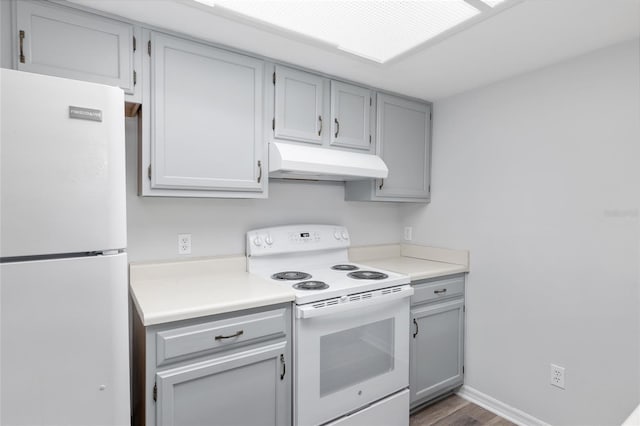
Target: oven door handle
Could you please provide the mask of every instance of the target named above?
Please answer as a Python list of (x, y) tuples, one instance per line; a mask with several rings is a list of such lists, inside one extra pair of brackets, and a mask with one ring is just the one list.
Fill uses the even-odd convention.
[(379, 294), (380, 290), (373, 292), (372, 297), (363, 299), (361, 294), (358, 301), (350, 301), (348, 295), (345, 302), (340, 302), (333, 304), (329, 304), (325, 301), (310, 303), (305, 305), (295, 306), (296, 318), (310, 318), (350, 311), (357, 310), (363, 308), (382, 304), (409, 297), (414, 294), (414, 288), (408, 285), (395, 288), (400, 289), (386, 294)]

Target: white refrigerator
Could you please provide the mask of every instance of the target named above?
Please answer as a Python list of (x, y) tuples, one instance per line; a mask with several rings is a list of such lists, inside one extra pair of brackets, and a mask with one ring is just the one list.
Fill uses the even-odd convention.
[(122, 89), (96, 84), (2, 69), (0, 77), (0, 425), (130, 425), (126, 230), (124, 134), (124, 100)]

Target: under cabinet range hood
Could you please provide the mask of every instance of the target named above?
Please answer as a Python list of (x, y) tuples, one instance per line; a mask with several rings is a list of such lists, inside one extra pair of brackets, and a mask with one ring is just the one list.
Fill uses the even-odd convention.
[(272, 141), (269, 145), (269, 176), (273, 178), (312, 180), (328, 180), (339, 181), (373, 179), (385, 179), (388, 175), (388, 168), (381, 158), (375, 155), (310, 146)]

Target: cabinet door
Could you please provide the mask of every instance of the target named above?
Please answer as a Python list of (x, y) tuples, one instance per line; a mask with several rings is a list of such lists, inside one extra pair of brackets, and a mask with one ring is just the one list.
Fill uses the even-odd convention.
[(439, 392), (448, 390), (463, 382), (463, 344), (464, 324), (463, 299), (437, 304), (411, 310), (412, 321), (411, 336), (411, 353), (410, 376), (411, 403), (422, 402), (436, 396)]
[(384, 94), (377, 94), (377, 151), (389, 168), (389, 174), (386, 179), (378, 181), (375, 188), (376, 196), (386, 197), (429, 198), (430, 156), (430, 143), (431, 107), (425, 104)]
[(259, 192), (263, 191), (267, 180), (263, 154), (263, 145), (261, 136), (263, 83), (263, 61), (182, 39), (158, 33), (152, 33), (151, 74), (151, 184), (153, 188)]
[(324, 100), (323, 95), (325, 81), (322, 77), (276, 65), (275, 92), (275, 116), (274, 137), (321, 144), (324, 132), (329, 131), (330, 125), (324, 122), (322, 114)]
[(238, 425), (247, 426), (290, 425), (291, 417), (286, 400), (289, 395), (290, 384), (284, 358), (286, 341), (254, 349), (156, 373), (157, 396), (156, 411), (156, 424), (164, 426)]
[(133, 93), (133, 26), (128, 24), (69, 8), (43, 2), (17, 1), (18, 69), (25, 71), (99, 83), (121, 87), (126, 93)]
[(331, 145), (358, 149), (368, 151), (371, 146), (370, 121), (371, 97), (371, 93), (369, 89), (351, 85), (335, 81), (331, 81)]

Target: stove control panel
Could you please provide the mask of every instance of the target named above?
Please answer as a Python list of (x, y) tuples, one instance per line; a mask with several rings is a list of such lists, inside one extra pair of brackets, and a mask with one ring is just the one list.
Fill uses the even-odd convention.
[(293, 225), (252, 230), (247, 233), (246, 255), (254, 256), (295, 253), (303, 251), (310, 251), (346, 248), (350, 246), (350, 237), (346, 228), (338, 225)]

